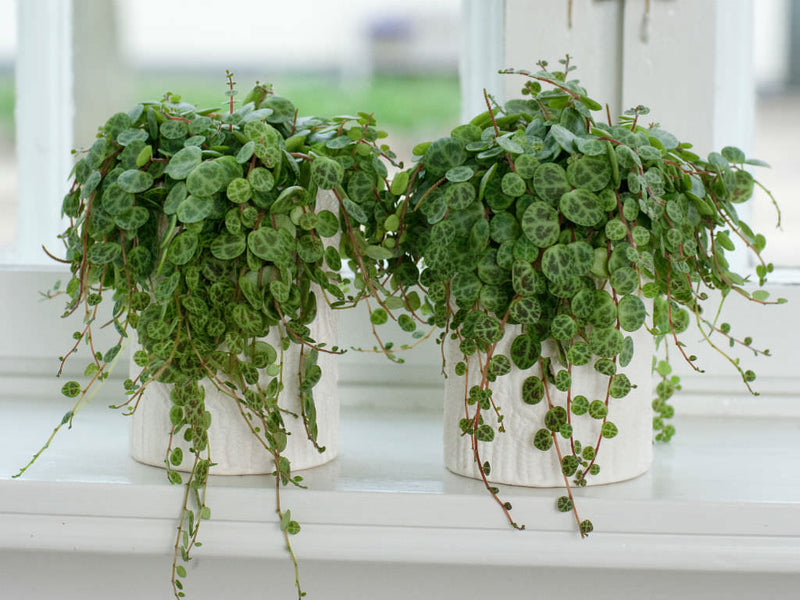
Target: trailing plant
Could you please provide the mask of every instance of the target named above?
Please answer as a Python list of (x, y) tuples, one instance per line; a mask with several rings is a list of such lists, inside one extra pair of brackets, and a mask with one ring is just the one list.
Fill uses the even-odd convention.
[[(139, 345), (132, 358), (141, 371), (123, 382), (127, 399), (114, 407), (133, 414), (148, 386), (155, 382), (171, 385), (170, 448), (164, 460), (169, 482), (186, 486), (171, 569), (174, 596), (184, 597), (185, 565), (198, 541), (199, 524), (211, 515), (204, 496), (213, 459), (207, 435), (212, 417), (204, 406), (205, 385), (230, 397), (274, 464), (277, 517), (295, 570), (298, 596), (304, 596), (290, 539), (301, 527), (281, 504), (282, 486), (304, 487), (286, 455), (288, 416), (301, 418), (307, 436), (318, 448), (314, 388), (321, 376), (318, 354), (343, 352), (327, 340), (313, 340), (309, 327), (322, 301), (339, 310), (374, 295), (372, 320), (380, 320), (390, 294), (383, 290), (386, 261), (397, 253), (398, 201), (388, 182), (387, 164), (398, 166), (371, 114), (326, 118), (301, 116), (290, 100), (273, 94), (272, 86), (257, 84), (237, 107), (234, 77), (229, 72), (226, 107), (201, 110), (168, 93), (161, 101), (140, 103), (127, 113), (114, 114), (99, 130), (96, 141), (75, 163), (73, 183), (61, 210), (70, 223), (62, 236), (72, 276), (66, 287), (66, 317), (78, 312), (83, 322), (61, 364), (84, 348), (89, 352), (84, 382), (68, 381), (61, 391), (76, 402), (52, 434), (71, 422), (97, 385), (105, 380), (133, 334)], [(116, 343), (104, 349), (96, 346), (94, 334), (104, 299), (113, 305), (110, 323), (118, 334)], [(298, 378), (302, 415), (288, 415), (278, 402), (289, 378)], [(300, 347), (299, 373), (286, 373), (281, 359), (290, 346)], [(314, 205), (319, 192), (333, 194), (332, 210)], [(172, 441), (180, 438), (190, 443), (188, 456)], [(353, 278), (342, 276), (342, 261), (348, 261)], [(275, 346), (264, 339), (276, 331), (281, 342)], [(19, 473), (25, 472), (49, 443)]]
[[(619, 433), (609, 414), (610, 401), (626, 397), (632, 388), (650, 381), (632, 381), (624, 371), (637, 350), (630, 334), (642, 330), (653, 337), (664, 357), (654, 360), (654, 370), (660, 378), (653, 401), (655, 438), (666, 442), (673, 434), (671, 396), (681, 383), (672, 373), (668, 346), (698, 371), (697, 358), (679, 337), (694, 321), (704, 340), (728, 359), (749, 391), (755, 376), (729, 350), (734, 346), (757, 355), (769, 353), (755, 348), (750, 337), (736, 337), (713, 304), (737, 293), (757, 304), (772, 304), (762, 287), (772, 267), (760, 257), (766, 241), (741, 219), (736, 208), (751, 197), (757, 183), (746, 167), (764, 163), (749, 159), (737, 148), (727, 147), (702, 159), (660, 125), (643, 123), (647, 108), (640, 106), (626, 112), (616, 123), (595, 120), (593, 114), (602, 108), (569, 73), (574, 69), (566, 58), (561, 71), (550, 71), (542, 61), (538, 71), (502, 71), (527, 77), (522, 96), (500, 106), (485, 94), (487, 111), (438, 140), (417, 145), (405, 202), (402, 243), (407, 255), (402, 285), (420, 284), (433, 308), (432, 322), (440, 329), (444, 363), (446, 342), (457, 346), (452, 373), (469, 381), (470, 370), (478, 370), (477, 383), (465, 383), (460, 432), (469, 437), (475, 463), (485, 485), (513, 526), (519, 527), (491, 479), (491, 464), (482, 458), (482, 450), (510, 426), (503, 413), (504, 403), (547, 404), (544, 420), (525, 433), (531, 452), (552, 452), (560, 466), (567, 495), (557, 499), (558, 511), (572, 512), (582, 537), (594, 529), (591, 521), (579, 517), (571, 490), (587, 484), (601, 469), (603, 441)], [(573, 392), (573, 370), (586, 364), (605, 380), (604, 395), (588, 398)], [(492, 386), (515, 368), (528, 375), (517, 397), (495, 397)], [(756, 280), (738, 274), (730, 267), (729, 256), (739, 246), (754, 257)], [(580, 419), (598, 422), (599, 436), (578, 440), (574, 427)], [(566, 395), (566, 406), (556, 405), (550, 396), (558, 392)]]

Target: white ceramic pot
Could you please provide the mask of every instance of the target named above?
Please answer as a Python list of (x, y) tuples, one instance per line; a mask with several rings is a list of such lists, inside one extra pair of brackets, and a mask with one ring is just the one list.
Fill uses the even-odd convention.
[[(272, 457), (251, 431), (235, 400), (224, 394), (208, 381), (204, 381), (206, 410), (213, 416), (208, 434), (210, 457), (215, 464), (209, 471), (213, 475), (271, 474), (275, 469)], [(322, 370), (322, 378), (313, 389), (318, 430), (317, 443), (326, 449), (321, 454), (307, 436), (302, 418), (284, 412), (283, 417), (289, 435), (286, 448), (282, 454), (290, 460), (293, 471), (318, 466), (334, 459), (338, 454), (339, 436), (338, 360), (335, 354), (319, 352), (317, 362)], [(169, 443), (171, 399), (169, 385), (153, 382), (148, 386), (131, 418), (130, 433), (130, 454), (135, 460), (150, 465), (164, 467)], [(283, 355), (284, 388), (279, 397), (279, 407), (301, 416), (301, 407), (298, 395), (299, 382), (297, 377), (301, 346), (292, 342)], [(317, 316), (309, 326), (312, 339), (329, 347), (337, 345), (337, 317), (335, 311), (331, 310), (316, 285), (312, 285), (317, 296)], [(320, 192), (317, 198), (316, 210), (328, 209), (338, 215), (338, 203), (331, 192)], [(280, 349), (280, 335), (274, 330), (263, 340)], [(181, 446), (186, 457), (189, 445), (176, 435), (172, 447)], [(339, 235), (325, 239), (325, 245), (339, 245)], [(189, 470), (190, 461), (185, 458), (178, 470)], [(270, 378), (262, 374), (261, 383), (266, 385)], [(138, 367), (132, 366), (132, 373), (138, 373)]]
[[(212, 415), (211, 425), (208, 433), (210, 457), (215, 464), (209, 472), (213, 475), (235, 475), (272, 473), (275, 469), (272, 457), (250, 429), (235, 400), (216, 389), (213, 384), (205, 381), (201, 384), (205, 390), (205, 407)], [(284, 455), (290, 460), (292, 471), (318, 466), (332, 460), (338, 454), (339, 438), (338, 362), (335, 355), (319, 352), (318, 363), (322, 370), (322, 378), (313, 390), (317, 416), (318, 444), (326, 448), (321, 454), (307, 438), (302, 418), (283, 413), (283, 419), (289, 434)], [(155, 466), (164, 466), (168, 448), (170, 427), (169, 412), (172, 405), (169, 385), (153, 382), (148, 386), (131, 418), (130, 431), (130, 454), (136, 461)], [(297, 371), (300, 358), (300, 345), (294, 343), (283, 353), (284, 389), (280, 394), (279, 406), (297, 415), (302, 414), (299, 400)], [(310, 326), (314, 340), (333, 342), (336, 338), (335, 315), (325, 314), (332, 312), (323, 302), (319, 307), (317, 318)], [(189, 444), (183, 441), (182, 436), (174, 436), (173, 446), (180, 446), (187, 457)], [(279, 335), (275, 331), (263, 340), (280, 349)], [(188, 470), (192, 463), (185, 459), (179, 470)]]
[[(543, 452), (532, 445), (535, 432), (544, 427), (544, 417), (549, 407), (545, 398), (536, 405), (525, 404), (521, 399), (522, 384), (531, 375), (541, 376), (539, 364), (524, 372), (514, 367), (511, 372), (492, 383), (493, 398), (504, 417), (505, 433), (497, 432), (497, 422), (493, 411), (482, 411), (484, 421), (494, 426), (496, 434), (491, 442), (479, 442), (480, 460), (490, 462), (491, 470), (489, 477), (490, 482), (535, 487), (563, 487), (565, 483), (555, 448)], [(601, 469), (597, 475), (587, 477), (587, 485), (607, 484), (636, 477), (647, 471), (652, 463), (652, 407), (651, 363), (654, 349), (652, 337), (642, 328), (632, 334), (635, 348), (634, 358), (627, 367), (617, 371), (626, 374), (635, 387), (624, 398), (610, 398), (607, 419), (617, 425), (619, 432), (615, 437), (601, 440), (596, 460)], [(469, 382), (465, 388), (465, 377), (456, 376), (452, 367), (463, 358), (456, 341), (448, 340), (446, 349), (448, 366), (445, 394), (444, 423), (444, 446), (446, 467), (452, 472), (474, 478), (480, 478), (479, 466), (474, 459), (470, 436), (461, 434), (458, 421), (466, 416), (464, 397), (467, 387), (480, 383), (477, 364), (473, 357), (469, 366)], [(609, 379), (593, 370), (592, 363), (572, 369), (572, 395), (582, 394), (589, 400), (605, 400)], [(575, 439), (594, 446), (600, 434), (601, 421), (585, 415), (571, 417)], [(518, 326), (507, 326), (504, 338), (498, 343), (496, 351), (507, 355), (511, 343), (520, 330)], [(554, 405), (566, 406), (566, 394), (548, 384), (550, 398)], [(555, 371), (560, 368), (552, 346), (545, 344), (542, 355), (552, 357)], [(557, 435), (562, 455), (571, 453), (569, 441)], [(474, 405), (469, 409), (474, 415)]]

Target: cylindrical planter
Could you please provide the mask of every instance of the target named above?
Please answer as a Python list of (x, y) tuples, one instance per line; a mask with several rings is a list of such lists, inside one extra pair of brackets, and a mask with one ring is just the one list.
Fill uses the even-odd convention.
[[(300, 358), (300, 345), (292, 343), (283, 354), (284, 388), (279, 397), (279, 406), (295, 415), (284, 413), (283, 418), (288, 433), (287, 446), (282, 454), (290, 460), (293, 471), (322, 465), (338, 455), (339, 439), (338, 361), (336, 355), (320, 352), (317, 363), (322, 369), (322, 378), (313, 389), (318, 430), (318, 444), (326, 449), (321, 454), (308, 439), (301, 415), (297, 375)], [(270, 474), (276, 469), (272, 457), (250, 429), (235, 400), (220, 391), (210, 382), (205, 381), (201, 383), (205, 391), (205, 407), (212, 417), (208, 433), (210, 458), (215, 465), (209, 470), (212, 475)], [(137, 410), (131, 415), (130, 436), (130, 454), (137, 462), (164, 467), (168, 449), (170, 428), (169, 412), (172, 405), (169, 385), (152, 381), (141, 397)], [(336, 339), (336, 317), (323, 301), (319, 305), (317, 317), (310, 327), (313, 340), (331, 342)], [(173, 436), (173, 447), (180, 446), (186, 455), (189, 445), (179, 436)], [(279, 336), (276, 331), (263, 340), (280, 349)], [(188, 470), (191, 462), (185, 461), (177, 470)]]
[[(488, 478), (490, 482), (535, 487), (563, 487), (565, 483), (555, 448), (545, 451), (535, 448), (532, 443), (536, 431), (544, 427), (544, 417), (549, 408), (546, 398), (534, 405), (525, 404), (521, 399), (523, 382), (532, 375), (541, 376), (540, 368), (538, 364), (525, 372), (514, 367), (510, 373), (491, 383), (492, 397), (504, 418), (505, 432), (499, 432), (494, 411), (485, 410), (481, 413), (485, 422), (493, 425), (496, 433), (492, 442), (478, 442), (481, 464), (487, 460), (492, 467)], [(618, 373), (625, 373), (636, 387), (623, 398), (610, 398), (607, 419), (617, 425), (619, 434), (609, 439), (602, 439), (597, 456), (600, 473), (587, 477), (587, 485), (607, 484), (636, 477), (647, 471), (652, 463), (652, 407), (651, 364), (654, 348), (652, 337), (645, 328), (631, 334), (635, 350), (634, 358), (627, 367), (618, 369)], [(465, 391), (480, 382), (479, 367), (474, 357), (469, 364), (469, 381), (453, 372), (453, 365), (464, 358), (456, 341), (448, 340), (446, 349), (448, 366), (445, 395), (444, 422), (444, 447), (446, 467), (452, 472), (474, 478), (480, 478), (479, 464), (475, 462), (470, 435), (461, 435), (459, 420), (465, 417)], [(572, 397), (583, 394), (590, 402), (595, 399), (605, 401), (609, 379), (595, 371), (591, 364), (572, 368)], [(570, 415), (575, 439), (594, 446), (599, 438), (602, 421), (585, 414), (580, 416)], [(520, 332), (519, 326), (507, 326), (503, 339), (498, 343), (496, 351), (507, 355), (512, 341)], [(548, 383), (548, 390), (553, 404), (566, 407), (567, 395)], [(554, 371), (561, 368), (552, 343), (545, 343), (541, 354), (552, 358)], [(570, 440), (557, 435), (562, 455), (571, 454)]]
[[(338, 358), (336, 354), (319, 351), (317, 362), (322, 371), (321, 379), (313, 388), (318, 431), (317, 443), (326, 449), (321, 454), (308, 438), (303, 421), (299, 393), (298, 369), (301, 358), (301, 346), (294, 342), (281, 354), (284, 387), (279, 396), (279, 406), (286, 411), (282, 416), (288, 433), (286, 449), (281, 454), (290, 460), (292, 470), (311, 468), (333, 460), (338, 455), (339, 441)], [(205, 392), (205, 409), (211, 413), (211, 424), (208, 432), (210, 459), (214, 463), (209, 472), (213, 475), (269, 474), (276, 470), (273, 459), (246, 422), (236, 400), (221, 392), (210, 381), (201, 382)], [(169, 412), (172, 405), (169, 385), (153, 382), (148, 385), (131, 417), (130, 434), (130, 454), (135, 460), (150, 465), (164, 467), (169, 445), (170, 423)], [(330, 347), (336, 345), (338, 320), (335, 311), (331, 310), (316, 284), (311, 284), (317, 296), (317, 316), (309, 326), (311, 338)], [(328, 209), (338, 215), (338, 202), (332, 193), (321, 191), (317, 197), (316, 210)], [(275, 328), (264, 340), (278, 350), (281, 346), (279, 332)], [(173, 447), (182, 447), (186, 456), (189, 446), (179, 434), (173, 438)], [(324, 240), (326, 246), (339, 244), (339, 234)], [(262, 373), (260, 384), (266, 386), (270, 378)], [(186, 461), (177, 470), (189, 470), (190, 461)], [(138, 373), (138, 368), (132, 367), (133, 373)]]

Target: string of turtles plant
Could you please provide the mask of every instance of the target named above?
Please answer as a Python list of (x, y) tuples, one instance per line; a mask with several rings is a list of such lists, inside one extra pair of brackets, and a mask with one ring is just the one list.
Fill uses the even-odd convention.
[[(630, 334), (645, 328), (665, 354), (670, 345), (697, 371), (697, 359), (679, 338), (694, 319), (705, 342), (728, 358), (749, 391), (756, 375), (731, 354), (730, 345), (761, 355), (750, 337), (736, 338), (717, 310), (708, 313), (715, 292), (722, 300), (735, 293), (761, 305), (773, 303), (764, 289), (751, 290), (750, 280), (732, 271), (727, 255), (740, 245), (754, 256), (759, 289), (773, 267), (760, 258), (766, 242), (737, 215), (737, 206), (750, 198), (757, 183), (745, 167), (765, 163), (747, 159), (741, 150), (729, 146), (703, 160), (660, 125), (643, 125), (640, 118), (649, 111), (641, 106), (629, 111), (615, 124), (596, 121), (591, 113), (602, 109), (569, 74), (574, 68), (566, 57), (561, 71), (550, 71), (542, 61), (537, 72), (506, 70), (526, 77), (523, 97), (499, 106), (486, 95), (487, 111), (453, 130), (450, 136), (415, 147), (417, 166), (410, 171), (402, 243), (410, 261), (418, 266), (418, 282), (433, 307), (432, 321), (441, 331), (443, 369), (445, 340), (456, 340), (460, 357), (453, 372), (469, 381), (470, 369), (479, 369), (478, 384), (464, 384), (464, 412), (459, 424), (462, 435), (469, 436), (474, 459), (485, 486), (513, 526), (521, 528), (490, 481), (491, 465), (482, 458), (482, 448), (506, 430), (501, 403), (548, 404), (543, 422), (529, 432), (533, 452), (555, 452), (567, 493), (557, 500), (558, 511), (572, 512), (582, 538), (594, 529), (590, 520), (580, 518), (571, 490), (584, 485), (601, 470), (601, 442), (618, 434), (617, 426), (608, 418), (609, 400), (625, 397), (636, 384), (623, 371), (636, 352)], [(679, 384), (667, 355), (653, 362), (660, 379), (653, 402), (655, 438), (667, 442), (673, 434), (671, 396)], [(590, 364), (607, 381), (605, 397), (590, 398), (572, 392), (573, 367)], [(516, 368), (528, 373), (518, 398), (495, 398), (492, 383)], [(577, 439), (573, 431), (577, 419), (592, 419), (602, 423), (597, 439)], [(566, 394), (566, 406), (555, 405), (550, 398), (554, 389)], [(498, 351), (498, 341), (513, 334), (508, 353)], [(558, 439), (569, 440), (568, 451), (562, 453)], [(647, 300), (652, 301), (652, 318), (648, 320)]]
[[(301, 117), (290, 100), (274, 95), (270, 85), (257, 85), (236, 108), (234, 75), (228, 73), (227, 109), (200, 110), (172, 94), (112, 116), (100, 129), (96, 141), (74, 166), (74, 180), (61, 209), (70, 222), (62, 237), (72, 275), (65, 290), (68, 302), (64, 317), (78, 312), (84, 321), (62, 363), (85, 347), (90, 355), (84, 382), (68, 381), (61, 392), (76, 401), (44, 446), (18, 474), (30, 467), (62, 427), (66, 426), (110, 372), (128, 338), (134, 333), (141, 348), (132, 355), (141, 372), (123, 382), (127, 400), (115, 406), (133, 414), (149, 383), (171, 384), (170, 447), (165, 460), (169, 482), (186, 486), (171, 569), (174, 596), (184, 597), (185, 566), (198, 542), (199, 523), (211, 517), (204, 496), (213, 457), (207, 438), (212, 415), (205, 411), (203, 382), (229, 395), (273, 462), (278, 519), (294, 569), (298, 597), (304, 596), (290, 539), (301, 527), (281, 504), (281, 486), (303, 487), (301, 476), (292, 474), (290, 460), (284, 453), (289, 433), (279, 399), (288, 377), (298, 377), (304, 430), (319, 451), (313, 389), (321, 377), (318, 354), (342, 352), (309, 335), (319, 300), (341, 310), (373, 295), (372, 321), (382, 320), (398, 301), (384, 287), (386, 261), (397, 253), (398, 197), (389, 185), (387, 163), (399, 167), (370, 114), (332, 118)], [(110, 348), (97, 348), (94, 334), (102, 301), (110, 299), (113, 306), (111, 322), (119, 337)], [(293, 344), (302, 349), (298, 374), (284, 373), (281, 356)], [(314, 209), (318, 190), (331, 190), (340, 212)], [(190, 457), (171, 442), (179, 436), (190, 443)], [(281, 341), (277, 348), (263, 339), (272, 331), (278, 331)], [(343, 260), (349, 261), (353, 280), (340, 275)], [(341, 234), (339, 245), (322, 241)], [(189, 465), (187, 477), (175, 469)]]

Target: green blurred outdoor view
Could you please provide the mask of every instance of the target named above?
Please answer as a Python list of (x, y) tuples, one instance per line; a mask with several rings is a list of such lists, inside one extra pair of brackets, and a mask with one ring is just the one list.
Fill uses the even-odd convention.
[[(330, 116), (365, 111), (373, 112), (380, 128), (390, 132), (390, 142), (395, 140), (399, 143), (398, 154), (418, 135), (443, 135), (458, 123), (460, 95), (457, 74), (431, 76), (377, 75), (364, 82), (345, 82), (307, 75), (280, 75), (273, 81), (261, 81), (273, 84), (275, 93), (289, 98), (300, 110), (300, 115), (317, 115)], [(227, 102), (225, 74), (187, 75), (176, 72), (135, 74), (131, 77), (131, 104), (143, 100), (158, 100), (167, 92), (180, 95), (183, 100), (202, 108), (221, 106)], [(12, 136), (14, 128), (14, 84), (13, 73), (0, 74), (0, 135)], [(243, 98), (256, 82), (255, 78), (247, 76), (237, 77), (237, 98)], [(131, 107), (120, 105), (119, 110), (124, 111)]]

